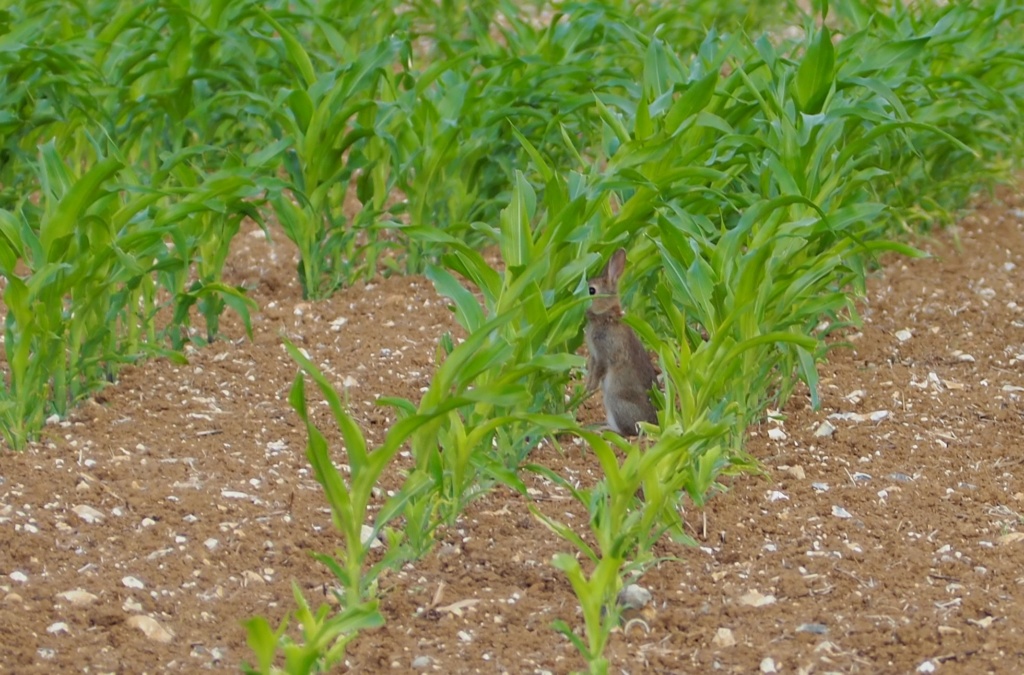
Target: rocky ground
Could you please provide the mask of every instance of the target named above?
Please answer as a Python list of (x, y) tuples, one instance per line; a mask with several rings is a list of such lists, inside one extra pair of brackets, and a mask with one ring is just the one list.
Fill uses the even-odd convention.
[[(1021, 446), (1024, 381), (1024, 198), (1008, 192), (982, 204), (953, 230), (919, 244), (935, 256), (925, 260), (892, 259), (871, 281), (862, 312), (865, 325), (822, 366), (823, 407), (816, 411), (798, 394), (774, 421), (751, 430), (750, 451), (763, 462), (767, 476), (729, 479), (727, 492), (685, 515), (700, 548), (663, 548), (681, 559), (650, 570), (640, 581), (654, 596), (646, 632), (639, 624), (612, 637), (613, 672), (946, 673), (1024, 673), (1024, 450)], [(275, 623), (291, 609), (293, 580), (314, 604), (328, 601), (332, 575), (309, 552), (331, 552), (340, 543), (304, 455), (305, 434), (286, 399), (296, 368), (280, 346), (283, 334), (304, 348), (347, 393), (348, 403), (371, 439), (381, 439), (390, 419), (373, 401), (382, 394), (417, 399), (432, 374), (437, 338), (454, 323), (444, 303), (423, 278), (393, 278), (343, 291), (327, 302), (303, 302), (295, 278), (294, 249), (285, 241), (265, 242), (258, 231), (241, 234), (229, 265), (230, 280), (249, 285), (260, 307), (252, 342), (229, 320), (235, 338), (189, 354), (188, 367), (155, 360), (124, 371), (121, 378), (22, 454), (0, 453), (0, 671), (15, 673), (113, 673), (235, 671), (250, 657), (241, 621), (260, 613)], [(549, 563), (553, 553), (569, 549), (530, 515), (521, 496), (501, 488), (475, 502), (429, 557), (381, 579), (380, 592), (386, 627), (363, 634), (350, 646), (346, 663), (351, 672), (564, 673), (584, 666), (570, 644), (549, 627), (554, 618), (582, 626), (571, 587)], [(532, 458), (585, 481), (599, 470), (595, 458), (583, 449), (540, 447)], [(560, 519), (585, 526), (584, 513), (552, 484), (530, 478), (540, 508)], [(597, 402), (584, 415), (596, 419)]]

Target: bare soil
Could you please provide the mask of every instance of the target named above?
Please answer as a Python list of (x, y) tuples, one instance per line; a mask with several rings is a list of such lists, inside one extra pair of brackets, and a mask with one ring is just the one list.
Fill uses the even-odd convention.
[[(1024, 199), (1003, 193), (979, 206), (957, 228), (919, 244), (935, 256), (925, 260), (890, 259), (869, 285), (861, 329), (822, 366), (822, 409), (812, 410), (806, 395), (796, 395), (776, 419), (750, 431), (749, 451), (762, 461), (767, 475), (737, 477), (701, 511), (689, 506), (685, 515), (699, 549), (665, 545), (659, 553), (680, 557), (650, 570), (640, 581), (655, 597), (646, 624), (615, 633), (610, 650), (614, 672), (947, 673), (1024, 673), (1024, 451), (1021, 447), (1024, 380), (1024, 306), (1019, 305), (1024, 257)], [(340, 388), (372, 441), (382, 439), (390, 413), (373, 402), (382, 394), (418, 399), (434, 368), (438, 336), (455, 325), (444, 303), (423, 278), (392, 278), (342, 291), (327, 302), (302, 302), (295, 274), (296, 251), (282, 237), (270, 244), (250, 230), (240, 235), (229, 265), (230, 281), (248, 284), (260, 306), (251, 343), (234, 320), (226, 320), (231, 338), (190, 354), (188, 367), (157, 360), (124, 370), (120, 379), (21, 454), (0, 453), (0, 671), (14, 673), (113, 673), (235, 671), (250, 657), (241, 621), (259, 613), (275, 624), (293, 608), (293, 580), (314, 605), (331, 600), (332, 575), (309, 554), (332, 551), (341, 543), (304, 455), (305, 433), (286, 400), (296, 369), (280, 344), (283, 334), (302, 346)], [(549, 564), (553, 553), (570, 549), (530, 515), (523, 497), (499, 488), (473, 504), (428, 557), (382, 578), (379, 591), (387, 626), (363, 634), (350, 646), (342, 672), (420, 671), (448, 673), (564, 673), (584, 666), (570, 644), (549, 626), (557, 618), (583, 630), (577, 604), (567, 581)], [(559, 452), (542, 445), (531, 458), (586, 483), (600, 468), (584, 447)], [(530, 476), (533, 495), (542, 510), (585, 529), (585, 513), (555, 486)], [(149, 617), (168, 633), (146, 637), (136, 617)], [(582, 416), (595, 421), (600, 405), (592, 400)], [(316, 417), (326, 427), (330, 416), (318, 405)], [(95, 598), (62, 595), (80, 588)], [(387, 476), (383, 488), (398, 486), (398, 476)]]

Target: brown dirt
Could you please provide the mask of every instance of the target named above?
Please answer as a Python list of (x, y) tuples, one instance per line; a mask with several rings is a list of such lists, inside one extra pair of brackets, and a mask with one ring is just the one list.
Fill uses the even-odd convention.
[[(751, 430), (750, 451), (763, 461), (768, 477), (735, 478), (702, 512), (690, 507), (685, 515), (700, 549), (663, 546), (658, 552), (681, 557), (649, 571), (640, 582), (655, 595), (649, 633), (637, 627), (615, 634), (609, 651), (615, 672), (802, 672), (895, 673), (1024, 672), (1024, 536), (1021, 434), (1024, 326), (1018, 281), (1024, 262), (1024, 201), (1005, 194), (969, 216), (958, 230), (961, 252), (948, 233), (922, 245), (937, 257), (917, 262), (894, 258), (870, 284), (862, 329), (822, 367), (823, 409), (812, 411), (805, 396), (795, 396), (776, 421)], [(22, 454), (0, 454), (0, 670), (13, 673), (234, 671), (250, 656), (240, 621), (260, 613), (275, 623), (294, 607), (290, 584), (295, 580), (314, 604), (327, 601), (333, 577), (308, 553), (333, 551), (340, 542), (304, 456), (305, 435), (286, 399), (296, 369), (281, 347), (282, 334), (297, 342), (347, 392), (349, 405), (372, 440), (380, 440), (391, 419), (374, 401), (381, 394), (417, 399), (433, 369), (437, 337), (454, 324), (445, 306), (424, 278), (394, 278), (343, 291), (325, 303), (304, 303), (294, 277), (294, 250), (285, 242), (267, 243), (249, 231), (240, 236), (228, 270), (232, 282), (249, 284), (262, 310), (254, 319), (254, 341), (239, 338), (190, 353), (186, 368), (156, 360), (124, 371), (120, 380)], [(561, 673), (584, 666), (572, 647), (549, 627), (554, 618), (582, 625), (571, 587), (549, 563), (553, 552), (570, 550), (531, 516), (522, 497), (500, 488), (474, 503), (429, 557), (383, 577), (380, 588), (386, 627), (363, 634), (348, 648), (347, 663), (352, 672), (410, 671), (413, 659), (427, 656), (431, 672)], [(591, 454), (540, 447), (531, 458), (585, 482), (599, 470)], [(529, 477), (540, 508), (561, 519), (584, 525), (584, 512), (551, 484)], [(128, 619), (148, 615), (174, 634), (167, 644), (146, 638)], [(832, 437), (814, 435), (831, 413), (876, 413), (875, 420), (831, 419)], [(98, 596), (92, 604), (78, 606), (57, 595), (79, 588)], [(87, 523), (73, 508), (94, 507), (103, 519)], [(318, 405), (317, 418), (325, 427), (329, 418)]]

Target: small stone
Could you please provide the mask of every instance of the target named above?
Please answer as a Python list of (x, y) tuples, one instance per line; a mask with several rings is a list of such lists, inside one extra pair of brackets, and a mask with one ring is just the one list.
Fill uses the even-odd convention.
[(739, 598), (739, 603), (742, 605), (756, 607), (761, 607), (771, 605), (777, 601), (774, 595), (765, 595), (756, 590), (751, 590)]
[(826, 625), (819, 623), (805, 623), (797, 627), (796, 632), (811, 633), (809, 634), (823, 635), (827, 633), (828, 629)]
[(469, 643), (473, 640), (471, 634), (465, 631), (459, 631), (456, 636), (463, 642)]
[(832, 515), (836, 517), (845, 519), (852, 518), (852, 516), (846, 509), (840, 506), (833, 505), (832, 510)]
[(28, 576), (24, 573), (20, 571), (14, 571), (8, 575), (14, 582), (24, 583), (28, 581)]
[(777, 441), (785, 441), (788, 437), (784, 430), (778, 427), (774, 427), (768, 430), (768, 435), (769, 439)]
[(91, 604), (97, 600), (97, 596), (81, 589), (76, 589), (58, 593), (56, 597), (69, 603), (74, 606), (86, 606)]
[(844, 398), (851, 403), (855, 404), (859, 403), (863, 400), (867, 393), (863, 390), (858, 389), (846, 395)]
[(717, 631), (712, 641), (713, 646), (721, 648), (731, 647), (736, 645), (736, 640), (730, 628), (720, 627)]
[(226, 499), (251, 499), (251, 496), (245, 492), (228, 490), (221, 490), (221, 496)]
[(912, 478), (908, 475), (904, 473), (899, 472), (889, 473), (888, 478), (898, 482), (911, 482)]
[(130, 627), (136, 628), (143, 632), (146, 637), (154, 641), (166, 644), (170, 643), (173, 639), (173, 634), (154, 619), (148, 616), (142, 615), (136, 615), (129, 618), (125, 623)]
[(437, 551), (437, 557), (442, 558), (457, 556), (461, 555), (461, 550), (456, 546), (449, 543), (444, 543)]
[(55, 635), (61, 633), (71, 634), (67, 624), (64, 622), (56, 622), (47, 627), (46, 631), (51, 634)]
[(778, 672), (774, 660), (770, 657), (765, 657), (760, 664), (760, 672), (767, 674), (772, 674)]
[(789, 500), (789, 497), (784, 493), (780, 491), (771, 491), (768, 496), (768, 500), (771, 502)]
[(193, 645), (190, 653), (190, 657), (200, 659), (204, 659), (215, 664), (222, 662), (227, 654), (227, 648), (213, 647), (208, 649), (202, 645)]
[(432, 662), (431, 658), (426, 656), (419, 656), (412, 661), (411, 666), (413, 669), (422, 670), (429, 668)]
[(930, 660), (926, 660), (917, 667), (916, 672), (921, 673), (933, 673), (936, 671), (936, 667), (934, 663)]
[(104, 514), (96, 509), (87, 505), (77, 505), (72, 508), (72, 511), (87, 523), (92, 524), (100, 522), (104, 519)]
[(137, 578), (133, 576), (126, 576), (122, 578), (122, 583), (125, 587), (135, 589), (144, 589), (145, 587), (144, 583)]
[(977, 620), (973, 619), (968, 619), (967, 622), (980, 628), (984, 629), (988, 629), (992, 624), (995, 620), (995, 618), (991, 616), (987, 616)]
[(814, 436), (818, 438), (826, 438), (831, 437), (835, 433), (836, 429), (831, 423), (826, 420), (821, 423), (814, 432)]
[(374, 528), (370, 526), (365, 525), (361, 527), (361, 539), (364, 546), (368, 543), (370, 548), (373, 549), (381, 548), (382, 546), (381, 542), (374, 536)]
[(242, 578), (247, 585), (251, 584), (256, 585), (266, 585), (266, 580), (258, 573), (252, 570), (244, 570), (242, 573)]
[(901, 329), (895, 333), (895, 337), (901, 342), (905, 342), (911, 339), (913, 335), (911, 331), (907, 329)]
[(792, 466), (787, 469), (787, 473), (794, 478), (798, 480), (804, 480), (806, 476), (805, 471), (801, 466), (797, 465), (798, 466)]
[(644, 608), (651, 602), (652, 596), (650, 591), (636, 584), (630, 584), (621, 590), (617, 597), (617, 602), (623, 609), (630, 610), (638, 610)]
[(823, 482), (813, 482), (811, 485), (813, 489), (817, 492), (826, 492), (830, 489), (828, 484)]

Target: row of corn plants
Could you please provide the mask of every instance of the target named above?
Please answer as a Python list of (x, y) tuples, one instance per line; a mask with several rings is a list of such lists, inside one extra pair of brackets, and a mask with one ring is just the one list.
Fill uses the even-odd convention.
[[(711, 33), (692, 54), (679, 51), (638, 23), (604, 21), (601, 31), (628, 37), (615, 46), (627, 67), (597, 73), (588, 96), (560, 80), (565, 106), (530, 130), (507, 110), (500, 126), (466, 120), (468, 86), (454, 76), (458, 66), (444, 61), (430, 75), (448, 109), (429, 113), (431, 123), (460, 120), (441, 131), (448, 157), (431, 165), (432, 186), (448, 185), (473, 208), (485, 207), (467, 166), (477, 167), (481, 150), (510, 137), (530, 156), (530, 172), (511, 171), (504, 208), (493, 220), (471, 223), (463, 237), (457, 219), (472, 217), (470, 209), (437, 226), (418, 216), (400, 231), (423, 249), (444, 252), (426, 271), (471, 337), (451, 352), (421, 403), (395, 401), (403, 441), (409, 442), (418, 461), (405, 493), (409, 532), (430, 532), (496, 481), (521, 488), (520, 470), (535, 471), (565, 486), (591, 513), (589, 534), (533, 512), (581, 554), (555, 557), (580, 599), (585, 625), (583, 637), (564, 622), (557, 627), (577, 646), (592, 672), (607, 672), (603, 651), (616, 620), (615, 598), (626, 573), (643, 572), (652, 562), (652, 545), (667, 532), (684, 540), (679, 495), (700, 506), (723, 472), (754, 468), (742, 452), (743, 433), (771, 405), (780, 405), (802, 378), (816, 401), (816, 367), (829, 332), (857, 319), (852, 302), (878, 252), (914, 250), (885, 240), (899, 225), (949, 216), (970, 190), (1013, 165), (1020, 152), (1022, 41), (1012, 33), (1019, 12), (998, 2), (942, 8), (879, 8), (847, 1), (822, 23), (807, 20), (801, 42)], [(659, 424), (645, 450), (616, 436), (581, 429), (571, 418), (574, 390), (587, 275), (601, 266), (604, 255), (620, 243), (631, 249), (625, 299), (633, 326), (658, 355), (664, 378)], [(600, 461), (605, 478), (586, 490), (572, 485), (551, 468), (529, 464), (528, 451), (541, 435), (582, 437)], [(531, 23), (505, 35), (509, 45), (529, 41), (533, 54), (565, 43), (547, 39), (557, 31), (570, 36), (578, 26), (573, 19), (538, 29)], [(505, 265), (496, 271), (481, 257), (478, 244), (495, 244)], [(480, 98), (505, 95), (498, 77), (477, 82)], [(262, 671), (273, 662), (272, 642), (263, 640)], [(998, 66), (990, 73), (978, 66), (987, 50)], [(392, 522), (399, 512), (384, 508), (376, 522)], [(535, 101), (554, 95), (538, 80)], [(430, 548), (421, 540), (406, 556)], [(339, 646), (353, 634), (337, 631)]]
[[(856, 318), (852, 301), (878, 251), (910, 249), (884, 241), (898, 227), (947, 218), (975, 185), (1003, 174), (1020, 154), (1022, 97), (1020, 9), (1006, 2), (911, 7), (846, 0), (803, 19), (801, 40), (757, 35), (774, 3), (639, 3), (275, 2), (148, 0), (133, 4), (97, 0), (68, 7), (56, 2), (9, 3), (0, 16), (0, 271), (4, 277), (6, 367), (0, 421), (8, 445), (21, 446), (44, 422), (115, 377), (119, 365), (153, 353), (179, 358), (184, 342), (215, 340), (225, 306), (248, 318), (251, 302), (220, 278), (232, 239), (246, 217), (297, 243), (301, 286), (313, 298), (379, 272), (426, 272), (469, 335), (460, 345), (442, 338), (439, 371), (421, 401), (385, 399), (398, 418), (381, 446), (371, 450), (328, 382), (295, 351), (302, 372), (290, 399), (310, 431), (309, 453), (345, 545), (323, 560), (340, 579), (342, 612), (311, 611), (298, 594), (301, 639), (258, 618), (248, 624), (260, 671), (270, 671), (281, 648), (288, 672), (308, 672), (338, 662), (357, 631), (381, 623), (374, 582), (383, 570), (429, 552), (435, 531), (498, 482), (525, 492), (523, 470), (561, 482), (591, 513), (590, 532), (579, 532), (533, 511), (581, 555), (555, 558), (582, 602), (585, 633), (560, 623), (594, 672), (601, 672), (622, 578), (650, 568), (654, 543), (667, 533), (684, 541), (680, 494), (699, 507), (723, 472), (754, 469), (742, 450), (743, 433), (804, 380), (815, 398), (816, 370), (828, 332)], [(648, 428), (647, 447), (578, 427), (573, 414), (583, 395), (578, 376), (588, 276), (620, 245), (631, 251), (622, 296), (631, 324), (660, 359), (659, 428)], [(588, 488), (569, 485), (554, 468), (530, 463), (531, 447), (568, 436), (583, 438), (601, 463), (604, 479)], [(325, 438), (307, 416), (306, 377), (329, 402), (354, 473), (345, 479), (334, 471)], [(403, 489), (379, 509), (371, 509), (371, 487), (406, 445), (416, 460)], [(367, 521), (388, 543), (384, 558), (374, 558), (360, 530)], [(490, 246), (503, 260), (496, 270), (480, 252)], [(205, 335), (191, 326), (193, 310), (204, 317)]]
[[(578, 20), (543, 22), (550, 7), (496, 0), (480, 3), (392, 2), (382, 3), (144, 0), (129, 5), (111, 0), (92, 0), (70, 6), (54, 1), (4, 3), (0, 18), (0, 219), (6, 224), (0, 242), (5, 278), (22, 280), (5, 286), (7, 368), (0, 403), (0, 427), (9, 446), (22, 447), (50, 414), (64, 415), (70, 405), (113, 379), (120, 364), (154, 353), (179, 353), (185, 342), (215, 339), (226, 306), (246, 315), (251, 308), (241, 291), (222, 284), (221, 272), (231, 241), (244, 219), (270, 217), (269, 236), (286, 235), (299, 247), (298, 277), (307, 296), (316, 298), (383, 270), (421, 272), (446, 249), (443, 244), (406, 236), (403, 226), (435, 226), (477, 245), (488, 238), (473, 225), (496, 219), (515, 169), (527, 156), (504, 120), (513, 121), (539, 148), (561, 148), (561, 126), (582, 134), (577, 115), (596, 119), (586, 102), (595, 83), (615, 96), (626, 79), (619, 42), (637, 39), (618, 18), (633, 11), (624, 3), (585, 3), (573, 9)], [(91, 249), (65, 249), (63, 262), (40, 254), (31, 242), (47, 229), (44, 219), (59, 208), (61, 226), (72, 229), (89, 220), (93, 233), (74, 242)], [(731, 2), (724, 21), (756, 20), (756, 11)], [(83, 276), (105, 286), (102, 293), (70, 292)], [(637, 5), (647, 22), (657, 22), (657, 6)], [(196, 312), (204, 318), (205, 334), (191, 323)], [(692, 20), (711, 23), (706, 7)], [(40, 303), (49, 308), (44, 318), (34, 312)], [(562, 106), (569, 91), (575, 103)], [(73, 198), (58, 204), (73, 187)]]

